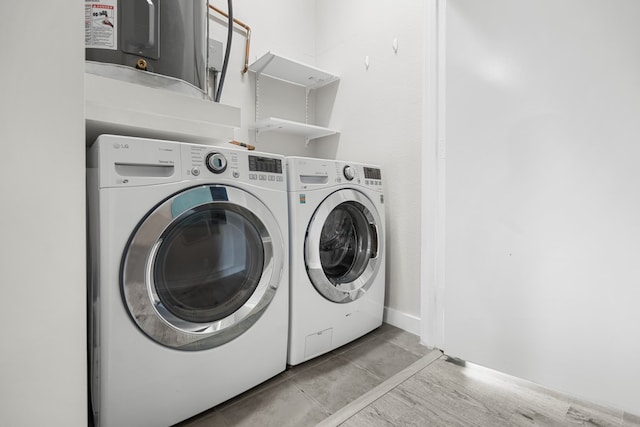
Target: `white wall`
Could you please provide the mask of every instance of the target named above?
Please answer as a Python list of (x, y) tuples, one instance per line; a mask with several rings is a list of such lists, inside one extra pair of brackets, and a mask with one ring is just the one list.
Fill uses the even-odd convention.
[[(316, 39), (317, 65), (339, 75), (341, 79), (338, 87), (329, 93), (319, 93), (317, 118), (329, 126), (340, 130), (340, 137), (327, 137), (316, 145), (318, 156), (382, 165), (387, 209), (387, 321), (419, 334), (420, 298), (421, 149), (422, 129), (423, 37), (424, 3), (408, 0), (386, 3), (363, 0), (323, 0), (316, 2)], [(393, 51), (393, 40), (398, 39), (398, 52)], [(365, 66), (365, 59), (369, 56), (369, 70)], [(320, 104), (332, 108), (328, 113)]]
[(634, 0), (512, 1), (448, 0), (446, 18), (446, 192), (446, 268), (444, 338), (443, 349), (447, 353), (549, 386), (573, 395), (639, 414), (640, 410), (640, 372), (635, 365), (640, 356), (640, 309), (640, 190), (640, 120), (640, 32), (637, 22), (640, 4)]
[(0, 170), (0, 193), (2, 200), (0, 262), (2, 301), (0, 315), (2, 342), (0, 357), (0, 426), (84, 426), (87, 420), (85, 306), (85, 241), (83, 73), (83, 10), (81, 1), (56, 2), (54, 7), (47, 1), (26, 2), (9, 0), (0, 6), (3, 23), (0, 27), (0, 94), (0, 138), (2, 149), (2, 166)]

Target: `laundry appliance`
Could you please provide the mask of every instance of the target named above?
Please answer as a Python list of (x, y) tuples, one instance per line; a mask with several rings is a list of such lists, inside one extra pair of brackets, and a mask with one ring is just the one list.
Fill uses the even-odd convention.
[(287, 157), (290, 227), (290, 325), (288, 355), (288, 364), (295, 365), (339, 347), (375, 329), (382, 324), (385, 292), (385, 221), (382, 170), (376, 166), (347, 162), (295, 157)]
[(88, 178), (90, 265), (89, 308), (90, 389), (93, 412), (97, 427), (148, 426), (169, 426), (214, 406), (262, 382), (284, 370), (286, 366), (288, 319), (288, 236), (286, 183), (284, 157), (218, 147), (106, 135), (101, 135), (88, 152)]

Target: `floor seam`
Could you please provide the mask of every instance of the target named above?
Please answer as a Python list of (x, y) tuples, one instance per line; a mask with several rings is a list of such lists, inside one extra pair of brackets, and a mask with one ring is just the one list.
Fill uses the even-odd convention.
[[(367, 367), (366, 364), (361, 364), (356, 361), (358, 360), (353, 360), (344, 355), (348, 353), (348, 351), (344, 351), (346, 352), (336, 355), (336, 357), (340, 357), (345, 360), (354, 365), (362, 369), (381, 381), (381, 384), (388, 380), (402, 371), (397, 372), (386, 379), (382, 376), (376, 373), (372, 370)], [(385, 340), (379, 336), (374, 337), (401, 350), (418, 358), (412, 363), (416, 363), (426, 355), (419, 355), (412, 352), (393, 342)]]
[(346, 357), (342, 356), (336, 356), (339, 357), (347, 363), (348, 363), (364, 371), (379, 380), (380, 380), (380, 384), (384, 382), (384, 378), (369, 369), (365, 366), (360, 364), (355, 361), (351, 360)]
[(337, 411), (327, 418), (316, 425), (316, 427), (334, 427), (338, 426), (387, 393), (410, 378), (417, 373), (442, 357), (443, 353), (439, 350), (434, 350), (429, 353), (408, 367), (394, 375), (363, 395)]
[[(374, 378), (380, 381), (376, 387), (384, 382), (381, 377), (371, 372), (367, 369), (342, 356), (339, 354), (332, 356), (332, 359), (340, 359), (343, 365), (348, 364), (360, 369)], [(320, 406), (324, 410), (331, 416), (335, 413), (340, 411), (342, 408), (335, 410), (331, 410), (327, 408), (319, 401), (305, 390), (302, 385), (297, 381), (295, 376), (290, 378), (295, 385), (299, 389)], [(327, 360), (318, 365), (316, 366), (320, 366), (329, 361)], [(346, 405), (344, 406), (348, 406), (351, 402)]]
[(302, 388), (302, 386), (292, 379), (292, 383), (303, 395), (320, 409), (326, 413), (330, 415), (332, 414), (332, 411), (327, 408), (318, 400), (312, 395), (310, 394)]

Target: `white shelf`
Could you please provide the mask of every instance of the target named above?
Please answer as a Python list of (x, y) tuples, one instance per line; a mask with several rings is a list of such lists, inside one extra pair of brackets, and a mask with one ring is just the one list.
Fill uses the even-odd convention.
[(339, 133), (339, 131), (324, 127), (272, 117), (256, 122), (255, 127), (258, 132), (275, 131), (282, 133), (304, 136), (309, 140), (331, 135)]
[(249, 70), (259, 75), (261, 74), (305, 87), (309, 89), (315, 89), (326, 85), (339, 79), (339, 77), (326, 71), (283, 57), (271, 52), (268, 52), (249, 66)]
[(269, 131), (300, 136), (304, 136), (307, 143), (311, 140), (339, 133), (337, 130), (311, 124), (293, 121), (274, 117), (270, 117), (262, 119), (259, 116), (259, 104), (260, 100), (259, 91), (260, 86), (257, 82), (258, 77), (264, 75), (288, 83), (304, 87), (306, 91), (305, 108), (308, 108), (308, 98), (310, 91), (327, 85), (340, 79), (339, 77), (331, 73), (278, 55), (272, 52), (268, 52), (249, 66), (249, 70), (255, 74), (256, 80), (256, 120), (255, 129), (258, 134)]
[(161, 89), (153, 88), (93, 74), (85, 73), (85, 111), (87, 144), (91, 144), (99, 134), (108, 133), (173, 140), (197, 143), (206, 143), (225, 142), (234, 139), (234, 129), (240, 126), (240, 109)]

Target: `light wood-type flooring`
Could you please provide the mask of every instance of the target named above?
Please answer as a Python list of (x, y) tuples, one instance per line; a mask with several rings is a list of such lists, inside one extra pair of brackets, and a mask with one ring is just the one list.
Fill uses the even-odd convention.
[(386, 324), (380, 328), (344, 347), (301, 365), (291, 368), (263, 384), (221, 405), (177, 425), (176, 427), (287, 426), (358, 427), (403, 426), (609, 426), (625, 427), (640, 426), (640, 416), (605, 408), (566, 396), (529, 382), (474, 365), (455, 360), (420, 345), (416, 336)]

